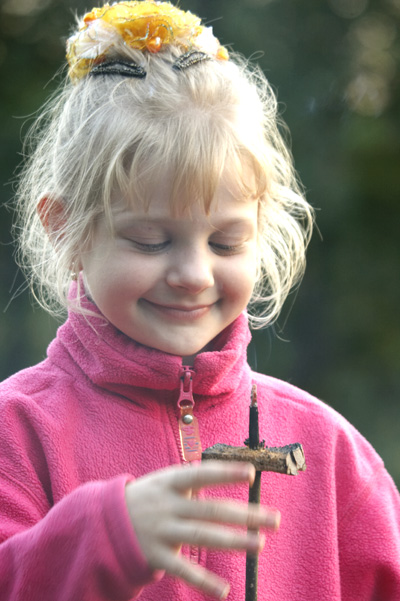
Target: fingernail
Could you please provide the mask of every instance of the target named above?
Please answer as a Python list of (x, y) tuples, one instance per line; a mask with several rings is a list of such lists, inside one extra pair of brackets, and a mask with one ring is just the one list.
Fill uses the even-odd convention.
[(281, 514), (278, 510), (273, 517), (272, 524), (272, 528), (276, 530), (279, 528), (281, 520)]
[(273, 512), (269, 511), (265, 516), (265, 520), (264, 525), (268, 528), (275, 530), (279, 529), (281, 519), (281, 515), (279, 511), (275, 511)]
[(228, 595), (230, 590), (230, 586), (227, 584), (222, 591), (222, 593), (220, 588), (218, 588), (217, 594), (218, 598), (222, 600), (226, 599)]
[(255, 477), (256, 472), (254, 466), (251, 464), (247, 463), (242, 466), (240, 466), (239, 470), (242, 477), (248, 480), (249, 480), (250, 484), (253, 484)]
[(264, 547), (265, 543), (265, 536), (260, 534), (250, 534), (248, 538), (248, 550), (253, 553), (260, 553)]

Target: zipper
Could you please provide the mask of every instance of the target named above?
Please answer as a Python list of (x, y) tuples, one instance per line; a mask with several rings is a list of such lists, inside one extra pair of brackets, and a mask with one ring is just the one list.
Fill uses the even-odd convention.
[[(177, 404), (179, 411), (179, 417), (178, 422), (181, 452), (182, 458), (184, 463), (188, 463), (201, 460), (202, 450), (199, 430), (198, 421), (193, 411), (195, 404), (193, 396), (193, 377), (196, 373), (188, 366), (183, 366), (180, 381), (180, 390)], [(199, 546), (189, 546), (189, 558), (191, 563), (199, 564)]]
[(180, 412), (178, 423), (182, 457), (185, 463), (201, 460), (202, 451), (199, 430), (198, 421), (193, 411), (195, 404), (193, 397), (193, 379), (194, 371), (188, 366), (183, 366), (180, 381), (180, 391), (177, 405)]

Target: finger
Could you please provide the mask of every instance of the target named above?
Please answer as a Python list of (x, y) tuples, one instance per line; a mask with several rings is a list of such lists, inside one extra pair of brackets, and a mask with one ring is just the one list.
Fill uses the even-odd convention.
[(204, 521), (238, 525), (247, 527), (251, 529), (256, 529), (264, 527), (275, 530), (278, 529), (280, 522), (280, 513), (279, 511), (252, 504), (244, 505), (232, 502), (195, 500), (189, 501), (183, 500), (176, 505), (176, 512), (179, 517)]
[(191, 489), (199, 490), (204, 487), (218, 485), (242, 482), (246, 482), (253, 483), (255, 476), (255, 469), (252, 464), (243, 462), (230, 462), (209, 461), (202, 463), (189, 466), (185, 469), (179, 468), (165, 471), (166, 477), (170, 479), (170, 484), (176, 489), (180, 491)]
[(227, 582), (219, 577), (198, 565), (191, 564), (180, 556), (165, 552), (162, 563), (165, 571), (172, 575), (185, 581), (190, 585), (202, 591), (206, 594), (222, 600), (226, 598), (229, 592), (229, 586)]
[(159, 528), (159, 535), (163, 543), (168, 546), (179, 545), (184, 543), (209, 548), (218, 548), (222, 549), (244, 551), (256, 554), (260, 552), (263, 548), (265, 543), (265, 537), (257, 532), (249, 531), (243, 532), (209, 524), (200, 523), (196, 521), (186, 520), (172, 523), (170, 522), (164, 524), (162, 528)]

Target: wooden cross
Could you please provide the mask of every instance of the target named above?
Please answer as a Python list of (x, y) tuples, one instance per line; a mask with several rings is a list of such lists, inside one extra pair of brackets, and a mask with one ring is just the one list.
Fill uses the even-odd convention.
[[(242, 461), (252, 463), (256, 469), (256, 476), (253, 484), (249, 489), (249, 503), (260, 503), (261, 471), (268, 471), (291, 475), (297, 475), (299, 471), (304, 471), (306, 467), (304, 454), (301, 443), (296, 443), (281, 447), (266, 447), (264, 440), (260, 442), (259, 437), (257, 393), (256, 384), (252, 386), (249, 420), (249, 438), (244, 441), (245, 447), (236, 447), (223, 444), (217, 444), (204, 450), (202, 454), (202, 460)], [(258, 555), (246, 553), (246, 592), (245, 601), (257, 601)]]

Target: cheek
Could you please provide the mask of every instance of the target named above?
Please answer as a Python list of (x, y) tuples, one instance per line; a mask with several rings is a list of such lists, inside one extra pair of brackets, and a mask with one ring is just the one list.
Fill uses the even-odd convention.
[(252, 254), (251, 257), (244, 258), (239, 259), (224, 269), (224, 280), (223, 285), (224, 291), (230, 298), (247, 305), (248, 302), (252, 294), (256, 278), (256, 258)]
[(120, 272), (120, 266), (114, 261), (109, 253), (96, 251), (88, 253), (82, 257), (83, 274), (86, 287), (91, 296), (95, 302), (100, 303), (109, 297), (111, 293), (121, 286), (122, 278)]

